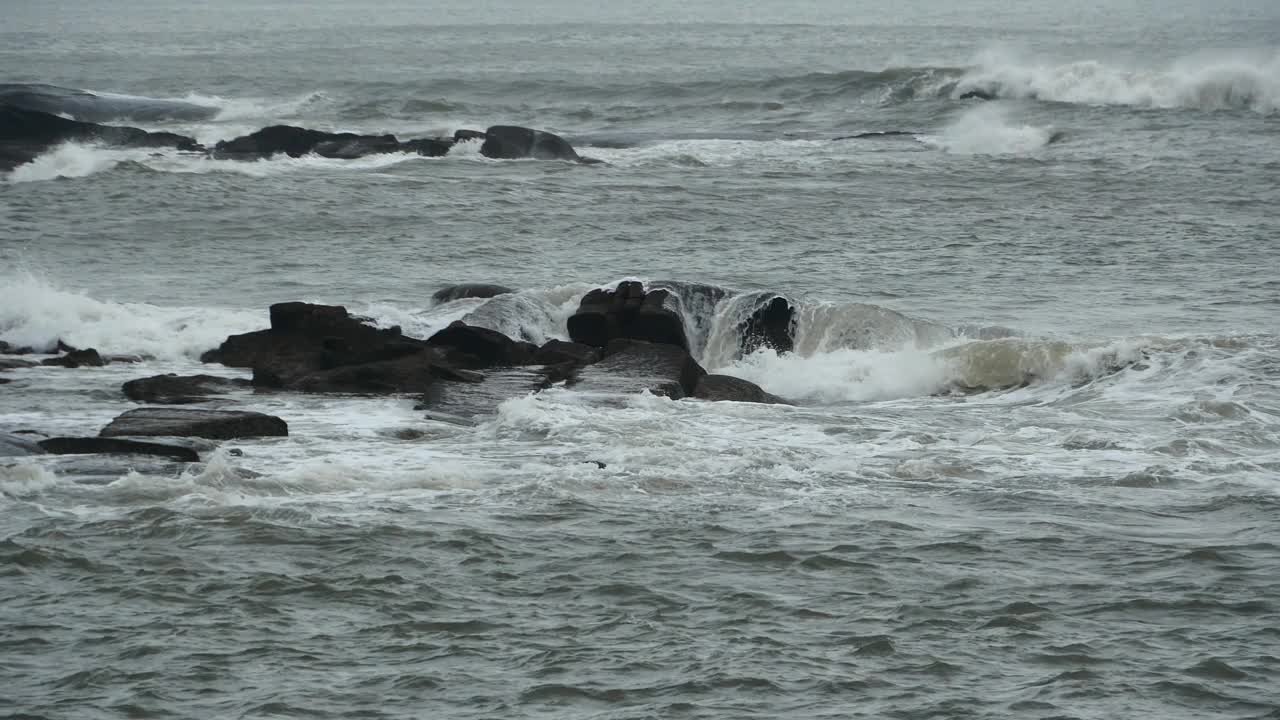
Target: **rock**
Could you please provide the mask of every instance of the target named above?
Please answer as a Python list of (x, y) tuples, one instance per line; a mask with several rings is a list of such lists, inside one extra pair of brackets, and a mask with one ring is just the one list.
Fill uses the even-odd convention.
[(641, 282), (622, 282), (615, 291), (597, 289), (586, 294), (580, 302), (579, 309), (568, 319), (568, 328), (571, 339), (575, 342), (603, 348), (615, 339), (627, 338), (674, 345), (687, 350), (689, 345), (682, 319), (678, 309), (678, 301), (666, 290), (654, 290), (646, 293)]
[(762, 347), (770, 348), (779, 353), (789, 352), (794, 349), (793, 326), (795, 309), (785, 297), (774, 296), (755, 310), (739, 327), (742, 354), (749, 354)]
[(533, 355), (532, 363), (539, 365), (557, 365), (568, 363), (578, 366), (591, 364), (600, 360), (602, 354), (600, 349), (586, 344), (556, 340), (550, 340), (538, 349)]
[(998, 95), (995, 91), (979, 88), (975, 88), (962, 93), (958, 97), (958, 99), (976, 99), (986, 101), (990, 101), (998, 99)]
[(7, 378), (0, 378), (0, 385), (3, 385), (8, 384), (12, 382), (12, 380)]
[(453, 368), (441, 368), (435, 361), (438, 355), (430, 349), (395, 359), (347, 365), (313, 371), (286, 377), (268, 376), (269, 370), (255, 367), (253, 385), (314, 393), (382, 394), (425, 392), (440, 377), (457, 377)]
[(37, 362), (19, 359), (0, 358), (0, 371), (25, 368), (39, 366)]
[(107, 364), (94, 348), (82, 350), (76, 350), (59, 357), (43, 360), (40, 364), (44, 366), (56, 366), (68, 368), (91, 367), (101, 367)]
[(81, 438), (57, 437), (39, 441), (38, 445), (50, 454), (131, 454), (163, 457), (184, 462), (196, 462), (200, 459), (198, 453), (189, 447), (160, 443), (115, 438), (99, 437)]
[(154, 148), (171, 148), (181, 150), (202, 151), (203, 147), (192, 138), (166, 132), (148, 132), (137, 128), (101, 125), (68, 119), (58, 115), (6, 105), (0, 105), (0, 172), (28, 162), (56, 145), (70, 141), (91, 142), (121, 147)]
[(575, 390), (606, 393), (636, 393), (646, 390), (653, 394), (678, 399), (691, 395), (695, 390), (699, 379), (707, 373), (687, 352), (678, 346), (627, 339), (618, 339), (610, 342), (605, 350), (604, 359), (595, 364), (586, 366), (568, 379), (567, 386)]
[(127, 412), (117, 417), (100, 433), (100, 437), (139, 436), (159, 436), (198, 437), (223, 440), (249, 437), (288, 436), (288, 425), (280, 418), (256, 412), (242, 411), (225, 411), (164, 408), (138, 408)]
[(212, 150), (212, 157), (224, 159), (259, 159), (282, 153), (291, 157), (300, 157), (311, 153), (332, 159), (354, 159), (370, 155), (403, 152), (410, 152), (428, 156), (446, 155), (453, 144), (451, 140), (428, 138), (401, 142), (393, 135), (363, 135), (352, 133), (332, 133), (293, 126), (278, 125), (264, 128), (248, 135), (217, 143)]
[(501, 285), (478, 283), (463, 283), (442, 288), (431, 295), (433, 301), (438, 304), (464, 298), (490, 298), (498, 295), (514, 293), (516, 291)]
[(484, 156), (495, 159), (526, 159), (579, 161), (581, 158), (571, 145), (561, 137), (548, 132), (517, 126), (492, 126), (485, 131), (485, 140), (479, 152)]
[(58, 339), (54, 348), (54, 352), (60, 354), (77, 352), (79, 349), (66, 343), (62, 339)]
[(137, 355), (131, 354), (112, 354), (104, 356), (104, 361), (108, 364), (134, 364), (143, 362), (154, 358), (150, 356)]
[(537, 347), (531, 343), (513, 340), (500, 332), (481, 327), (468, 325), (461, 321), (455, 321), (428, 339), (427, 344), (443, 349), (448, 364), (470, 369), (500, 367), (511, 367), (531, 364)]
[(138, 402), (165, 404), (187, 404), (209, 401), (209, 395), (221, 394), (231, 390), (247, 388), (251, 384), (249, 380), (226, 378), (208, 375), (182, 376), (170, 374), (131, 380), (123, 384), (122, 391), (129, 398)]
[(601, 461), (593, 460), (582, 461), (581, 465), (582, 464), (593, 464), (599, 469), (607, 469), (607, 464)]
[(0, 432), (0, 457), (20, 457), (41, 454), (45, 452), (37, 442), (14, 434)]
[(765, 391), (757, 385), (746, 380), (732, 376), (708, 374), (700, 378), (692, 395), (699, 399), (714, 401), (728, 401), (773, 404), (790, 404), (786, 400)]

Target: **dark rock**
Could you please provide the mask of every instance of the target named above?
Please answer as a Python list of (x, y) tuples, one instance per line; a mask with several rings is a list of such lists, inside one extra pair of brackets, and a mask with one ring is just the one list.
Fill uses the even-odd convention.
[(686, 351), (674, 345), (619, 338), (610, 342), (605, 350), (604, 359), (595, 364), (586, 366), (568, 379), (567, 386), (576, 390), (607, 393), (636, 393), (647, 390), (653, 394), (678, 399), (691, 395), (706, 372)]
[(200, 459), (198, 453), (189, 447), (159, 443), (115, 438), (99, 437), (83, 438), (57, 437), (40, 441), (38, 445), (50, 454), (131, 454), (163, 457), (184, 462), (196, 462)]
[(498, 367), (511, 367), (531, 364), (537, 347), (531, 343), (513, 340), (500, 332), (476, 326), (471, 326), (461, 321), (455, 321), (428, 339), (428, 344), (442, 349), (449, 364), (472, 369)]
[(402, 145), (394, 135), (368, 136), (358, 136), (348, 137), (345, 136), (322, 141), (313, 145), (312, 152), (322, 157), (337, 159), (354, 159), (374, 154), (382, 154), (402, 151)]
[(288, 436), (288, 425), (280, 418), (256, 412), (203, 410), (165, 408), (138, 408), (127, 412), (117, 417), (100, 433), (100, 437), (139, 436), (158, 436), (199, 437), (211, 439), (228, 439), (270, 436)]
[(490, 298), (498, 295), (514, 293), (516, 291), (502, 285), (478, 283), (465, 283), (444, 287), (432, 294), (432, 298), (437, 304), (465, 298)]
[(0, 170), (9, 170), (33, 159), (56, 145), (71, 141), (92, 142), (121, 147), (152, 148), (171, 148), (181, 150), (203, 151), (202, 147), (192, 138), (165, 132), (148, 132), (137, 128), (101, 125), (67, 119), (54, 114), (20, 108), (8, 105), (0, 105)]
[(21, 355), (35, 353), (34, 349), (28, 346), (15, 346), (3, 341), (0, 341), (0, 354)]
[(853, 139), (913, 139), (921, 133), (912, 131), (890, 130), (892, 131), (878, 131), (858, 133), (853, 135), (843, 136), (833, 138), (834, 141), (848, 140)]
[(140, 363), (153, 358), (148, 356), (128, 354), (113, 354), (104, 356), (104, 360), (109, 364), (133, 364)]
[(607, 464), (601, 461), (593, 460), (588, 460), (586, 461), (582, 461), (582, 464), (594, 464), (599, 469), (607, 469)]
[(728, 401), (773, 404), (790, 404), (778, 396), (769, 393), (753, 383), (746, 380), (730, 376), (709, 374), (700, 378), (692, 397), (713, 401)]
[(578, 310), (568, 319), (568, 329), (572, 341), (603, 348), (615, 339), (626, 338), (675, 345), (688, 351), (689, 345), (681, 315), (677, 310), (678, 302), (667, 290), (645, 291), (641, 282), (622, 282), (615, 291), (599, 289), (587, 293), (580, 302)]
[(571, 145), (561, 137), (548, 132), (517, 126), (492, 126), (485, 131), (485, 140), (479, 152), (484, 156), (495, 159), (526, 159), (579, 161), (581, 158)]
[(600, 349), (586, 344), (556, 340), (550, 340), (538, 349), (533, 356), (531, 363), (541, 365), (556, 365), (567, 363), (579, 366), (595, 363), (601, 358), (602, 354)]
[(441, 368), (435, 361), (439, 358), (434, 351), (424, 350), (411, 355), (393, 359), (338, 366), (282, 377), (278, 375), (268, 376), (269, 369), (255, 368), (253, 385), (316, 393), (384, 394), (425, 392), (440, 377), (454, 377), (456, 371), (451, 368)]
[(959, 99), (976, 99), (986, 101), (990, 101), (998, 99), (998, 95), (995, 91), (979, 88), (975, 88), (959, 95)]
[(451, 139), (430, 138), (423, 138), (406, 141), (401, 144), (400, 152), (415, 152), (419, 155), (429, 157), (439, 157), (447, 155), (455, 144)]
[(55, 353), (71, 353), (75, 352), (79, 349), (66, 343), (61, 339), (58, 339), (55, 345), (54, 350)]
[(8, 384), (12, 382), (12, 380), (7, 378), (0, 378), (0, 385), (3, 385)]
[(459, 129), (454, 133), (453, 138), (455, 142), (461, 142), (477, 140), (487, 140), (487, 134), (483, 131), (464, 129)]
[(762, 347), (770, 348), (779, 353), (789, 352), (794, 349), (793, 326), (795, 309), (785, 297), (775, 296), (764, 303), (739, 326), (739, 332), (743, 354), (749, 354)]
[(0, 371), (24, 368), (39, 366), (39, 362), (18, 359), (0, 358)]
[(271, 329), (230, 336), (218, 348), (202, 354), (201, 361), (255, 369), (255, 378), (277, 377), (280, 382), (267, 382), (267, 386), (286, 387), (291, 379), (340, 366), (385, 361), (419, 353), (428, 346), (423, 341), (404, 337), (398, 328), (381, 329), (368, 325), (353, 317), (341, 306), (315, 305), (297, 302), (276, 304), (270, 307)]
[(46, 366), (56, 366), (68, 368), (91, 367), (101, 367), (107, 364), (94, 348), (82, 350), (75, 350), (59, 357), (43, 360), (40, 364)]
[(233, 379), (207, 375), (183, 376), (169, 374), (131, 380), (123, 384), (122, 389), (127, 397), (138, 402), (165, 404), (188, 404), (209, 401), (209, 395), (221, 394), (230, 390), (246, 388), (250, 386), (250, 381), (243, 379)]
[(0, 457), (20, 457), (45, 453), (44, 449), (35, 441), (13, 434), (0, 432)]

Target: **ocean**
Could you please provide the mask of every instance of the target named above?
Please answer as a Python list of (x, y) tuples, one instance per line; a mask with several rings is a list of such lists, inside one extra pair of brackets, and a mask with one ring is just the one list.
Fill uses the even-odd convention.
[[(537, 343), (568, 337), (566, 323), (587, 291), (637, 279), (681, 296), (692, 355), (708, 370), (747, 379), (793, 404), (769, 405), (551, 389), (514, 395), (470, 424), (441, 420), (408, 397), (238, 391), (212, 406), (262, 411), (287, 420), (290, 435), (210, 444), (198, 463), (50, 455), (0, 458), (0, 718), (639, 718), (1280, 718), (1280, 6), (1270, 0), (1088, 2), (646, 2), (617, 7), (564, 2), (206, 2), (6, 2), (0, 17), (0, 80), (207, 104), (213, 118), (126, 123), (217, 142), (275, 124), (421, 138), (509, 123), (553, 131), (602, 164), (486, 159), (471, 142), (438, 159), (398, 152), (345, 161), (311, 156), (245, 162), (176, 151), (63, 144), (0, 178), (0, 341), (50, 354), (57, 342), (144, 359), (97, 368), (20, 367), (0, 375), (0, 431), (88, 437), (135, 404), (120, 392), (125, 380), (166, 373), (249, 377), (248, 371), (199, 362), (228, 335), (266, 328), (272, 302), (332, 303), (421, 339), (459, 319)], [(746, 314), (776, 295), (796, 306), (794, 351), (740, 353), (736, 330)], [(455, 282), (503, 283), (518, 294), (434, 303), (432, 292)]]

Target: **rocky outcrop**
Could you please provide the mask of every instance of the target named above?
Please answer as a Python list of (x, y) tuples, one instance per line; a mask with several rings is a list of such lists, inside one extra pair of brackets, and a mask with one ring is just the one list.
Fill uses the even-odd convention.
[(444, 360), (451, 365), (468, 369), (522, 366), (532, 364), (534, 355), (539, 348), (531, 343), (513, 340), (500, 332), (481, 327), (468, 325), (461, 321), (455, 321), (428, 339), (428, 344), (441, 350)]
[(89, 91), (35, 83), (0, 83), (0, 104), (62, 116), (69, 116), (84, 122), (102, 122), (124, 119), (151, 122), (176, 119), (195, 120), (213, 118), (222, 108), (183, 101), (116, 94), (97, 94)]
[(775, 296), (761, 305), (738, 327), (743, 355), (749, 354), (763, 347), (772, 349), (780, 354), (794, 350), (793, 326), (795, 309), (785, 297)]
[(353, 133), (332, 133), (293, 126), (278, 125), (268, 127), (247, 135), (217, 143), (211, 151), (212, 156), (219, 159), (259, 159), (282, 153), (295, 158), (312, 153), (333, 159), (353, 159), (375, 154), (411, 152), (427, 156), (446, 155), (454, 142), (444, 139), (424, 139), (401, 142), (393, 135), (361, 135)]
[(122, 454), (156, 456), (184, 462), (198, 462), (199, 454), (189, 446), (106, 437), (77, 438), (73, 437), (56, 437), (39, 441), (38, 445), (49, 454)]
[(21, 359), (7, 358), (0, 358), (0, 371), (33, 367), (40, 365), (36, 362)]
[(40, 364), (44, 366), (54, 366), (68, 368), (91, 367), (101, 367), (108, 364), (95, 349), (90, 348), (82, 350), (73, 350), (61, 356), (43, 360)]
[(604, 352), (604, 359), (595, 364), (584, 367), (567, 380), (567, 386), (575, 390), (590, 392), (627, 394), (648, 391), (653, 394), (678, 399), (694, 394), (698, 381), (707, 373), (687, 352), (678, 346), (627, 339), (610, 341)]
[(222, 440), (255, 437), (288, 436), (288, 427), (285, 421), (277, 417), (255, 412), (164, 408), (138, 408), (127, 412), (114, 419), (99, 435), (104, 438), (127, 436), (160, 436), (193, 437)]
[(150, 132), (131, 127), (107, 126), (67, 119), (57, 115), (0, 104), (0, 171), (8, 170), (30, 161), (56, 145), (70, 141), (99, 143), (118, 147), (139, 148), (169, 148), (183, 150), (202, 151), (203, 147), (192, 138), (166, 132)]
[(501, 285), (480, 283), (463, 283), (442, 288), (433, 293), (432, 298), (435, 303), (439, 304), (465, 298), (490, 298), (498, 295), (514, 293), (514, 290)]
[(601, 359), (603, 353), (600, 349), (586, 344), (556, 340), (550, 340), (536, 350), (532, 359), (533, 364), (542, 365), (559, 365), (567, 363), (579, 366), (595, 363)]
[(633, 339), (656, 343), (674, 345), (688, 351), (689, 344), (681, 316), (677, 309), (678, 301), (666, 290), (653, 290), (646, 292), (641, 282), (622, 282), (615, 290), (596, 289), (586, 294), (580, 302), (578, 310), (568, 320), (569, 335), (574, 342), (603, 348), (616, 339)]
[(785, 400), (764, 390), (750, 381), (731, 376), (708, 374), (699, 379), (692, 396), (699, 399), (714, 401), (727, 401), (772, 404), (790, 404)]
[(123, 384), (122, 391), (130, 399), (139, 402), (159, 404), (189, 404), (209, 401), (211, 395), (217, 395), (230, 391), (250, 387), (250, 380), (226, 378), (209, 375), (181, 376), (169, 374), (131, 380)]

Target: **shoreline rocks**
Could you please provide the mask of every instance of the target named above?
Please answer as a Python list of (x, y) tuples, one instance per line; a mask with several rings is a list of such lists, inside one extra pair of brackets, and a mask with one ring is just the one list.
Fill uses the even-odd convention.
[(128, 411), (117, 417), (98, 434), (100, 438), (109, 438), (127, 436), (156, 436), (199, 437), (208, 439), (221, 440), (255, 437), (282, 437), (288, 435), (288, 427), (285, 421), (277, 417), (250, 411), (206, 410), (166, 408), (139, 408)]

